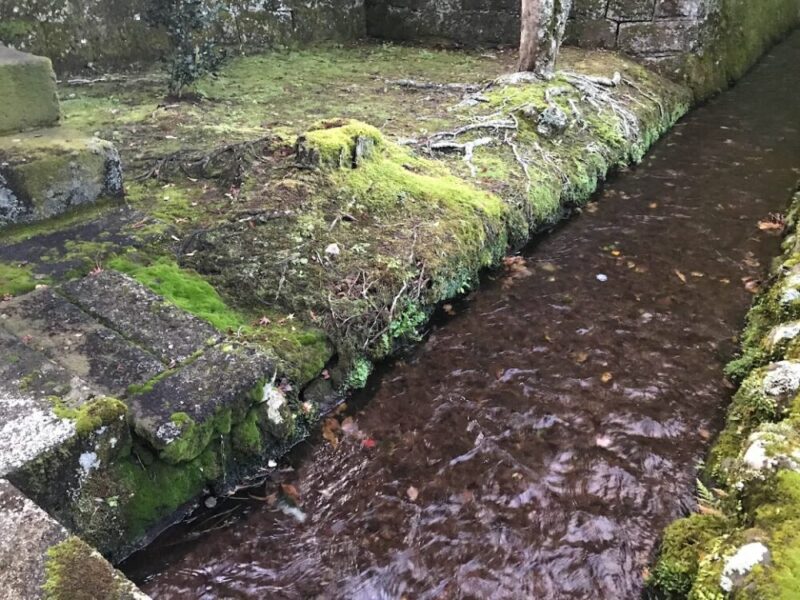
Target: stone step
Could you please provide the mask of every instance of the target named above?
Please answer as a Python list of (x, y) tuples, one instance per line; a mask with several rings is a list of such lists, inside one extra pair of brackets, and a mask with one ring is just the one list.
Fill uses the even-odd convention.
[(0, 138), (0, 227), (34, 222), (57, 216), (75, 208), (95, 203), (103, 199), (120, 198), (123, 194), (122, 174), (119, 155), (111, 143), (59, 128), (53, 128), (9, 135)]
[(162, 372), (165, 366), (156, 356), (127, 340), (116, 332), (104, 326), (91, 316), (49, 288), (43, 288), (0, 304), (0, 327), (20, 339), (28, 346), (42, 353), (90, 385), (100, 394), (118, 397), (124, 396), (129, 386), (143, 384)]
[[(278, 375), (275, 361), (255, 347), (225, 339), (215, 328), (180, 309), (124, 274), (105, 271), (53, 288), (46, 287), (0, 303), (0, 474), (65, 526), (111, 556), (122, 557), (151, 529), (162, 527), (171, 514), (187, 505), (208, 485), (228, 486), (251, 467), (258, 468), (263, 458), (290, 444), (298, 428), (286, 394), (290, 388), (275, 386)], [(178, 491), (161, 490), (177, 481)]]
[(0, 598), (19, 600), (37, 600), (41, 598), (64, 600), (71, 598), (115, 598), (121, 600), (147, 600), (147, 596), (88, 545), (75, 536), (71, 536), (67, 530), (5, 479), (0, 479), (0, 591)]
[(56, 79), (51, 63), (48, 58), (25, 53), (0, 45), (0, 115), (0, 134), (40, 127), (47, 127), (55, 125), (60, 117), (56, 86)]
[(5, 476), (42, 455), (69, 443), (76, 434), (75, 423), (57, 416), (54, 409), (54, 398), (69, 406), (76, 407), (83, 405), (94, 393), (84, 381), (6, 332), (0, 330), (0, 355), (3, 359), (0, 363), (0, 476)]
[(182, 310), (149, 290), (130, 277), (115, 271), (108, 270), (97, 274), (66, 283), (59, 289), (74, 303), (112, 329), (158, 356), (167, 366), (183, 362), (206, 347), (218, 343), (222, 336), (214, 327)]
[[(248, 410), (255, 404), (263, 403), (266, 389), (268, 395), (276, 370), (273, 361), (254, 349), (243, 345), (226, 344), (209, 349), (195, 361), (158, 381), (150, 388), (130, 398), (128, 402), (136, 432), (158, 450), (162, 459), (173, 464), (193, 460), (204, 450), (213, 437), (230, 434), (232, 423), (241, 422)], [(273, 399), (277, 422), (284, 420), (281, 410), (287, 402), (284, 397)]]

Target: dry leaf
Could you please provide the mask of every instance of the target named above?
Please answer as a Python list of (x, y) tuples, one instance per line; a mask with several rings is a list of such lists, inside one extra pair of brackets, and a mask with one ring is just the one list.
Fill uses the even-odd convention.
[(698, 512), (702, 514), (708, 515), (719, 516), (723, 516), (723, 514), (720, 510), (700, 504), (698, 507)]
[(680, 271), (676, 269), (675, 268), (674, 272), (676, 276), (680, 279), (682, 283), (686, 283), (687, 279), (685, 275)]
[(340, 428), (339, 422), (333, 418), (328, 418), (323, 422), (322, 433), (323, 438), (329, 442), (334, 449), (338, 447), (339, 441), (337, 433), (336, 433)]
[(601, 376), (601, 381), (604, 383), (608, 383), (612, 381), (613, 379), (613, 374), (610, 372), (604, 372)]
[(295, 503), (299, 503), (300, 497), (299, 492), (295, 486), (291, 484), (283, 483), (281, 485), (281, 489), (284, 495), (291, 499)]
[(419, 495), (419, 492), (417, 488), (413, 486), (411, 486), (407, 489), (406, 493), (408, 497), (412, 502), (416, 501)]
[(574, 352), (572, 356), (574, 361), (578, 364), (583, 364), (588, 359), (589, 355), (587, 352), (583, 351), (578, 351), (580, 352)]
[(758, 293), (760, 289), (760, 281), (754, 278), (750, 277), (745, 277), (741, 279), (746, 290), (751, 293), (754, 294)]

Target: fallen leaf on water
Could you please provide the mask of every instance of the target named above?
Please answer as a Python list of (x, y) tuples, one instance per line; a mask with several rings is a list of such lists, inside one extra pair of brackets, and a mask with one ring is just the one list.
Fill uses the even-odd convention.
[(408, 497), (412, 502), (416, 501), (419, 495), (419, 492), (417, 488), (413, 486), (411, 486), (407, 489), (406, 493)]
[(705, 276), (705, 274), (701, 272), (697, 271), (692, 271), (691, 274), (694, 277), (701, 278)]
[(649, 208), (652, 209), (654, 209), (658, 207), (658, 204), (655, 202), (653, 202), (649, 204)]
[(454, 308), (453, 308), (452, 304), (444, 304), (442, 308), (443, 308), (443, 310), (446, 314), (451, 316), (455, 314)]
[(346, 435), (353, 437), (359, 437), (360, 433), (361, 433), (353, 417), (348, 416), (342, 421), (341, 426), (341, 431)]
[(601, 381), (604, 383), (608, 383), (612, 381), (613, 379), (613, 374), (610, 372), (604, 372), (601, 376)]
[(758, 227), (761, 231), (780, 232), (784, 230), (785, 226), (785, 220), (784, 216), (778, 213), (771, 213), (767, 218), (758, 222)]
[(552, 273), (558, 270), (558, 268), (554, 263), (545, 261), (546, 262), (542, 262), (538, 265), (541, 270), (546, 271), (544, 272)]
[(682, 283), (686, 283), (687, 279), (685, 275), (680, 271), (676, 269), (675, 268), (674, 272), (676, 276), (680, 279)]
[(323, 438), (329, 442), (334, 449), (338, 447), (339, 441), (338, 435), (336, 433), (340, 428), (339, 422), (333, 418), (328, 418), (323, 422), (322, 433)]
[(708, 440), (711, 436), (711, 435), (710, 431), (704, 428), (699, 428), (698, 432), (701, 438), (705, 439), (703, 440)]
[(618, 257), (621, 255), (621, 252), (622, 251), (614, 249), (616, 250), (612, 250), (611, 253), (613, 256)]
[(291, 484), (283, 483), (281, 487), (283, 494), (296, 503), (299, 503), (300, 497), (299, 492), (295, 486)]
[(760, 289), (760, 281), (752, 277), (745, 277), (741, 279), (746, 291), (754, 294), (758, 293)]
[(362, 441), (362, 446), (365, 448), (370, 449), (374, 448), (377, 444), (377, 442), (373, 439), (368, 437)]
[(573, 354), (572, 356), (574, 361), (578, 364), (580, 364), (584, 363), (588, 359), (589, 355), (587, 352), (583, 351), (579, 351), (574, 353)]

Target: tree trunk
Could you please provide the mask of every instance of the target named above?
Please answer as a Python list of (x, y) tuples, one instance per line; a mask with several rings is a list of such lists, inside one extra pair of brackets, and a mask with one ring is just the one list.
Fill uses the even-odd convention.
[(562, 41), (567, 20), (571, 8), (572, 0), (522, 0), (521, 13), (521, 33), (519, 71), (529, 71), (545, 77), (549, 76), (554, 70), (556, 57)]

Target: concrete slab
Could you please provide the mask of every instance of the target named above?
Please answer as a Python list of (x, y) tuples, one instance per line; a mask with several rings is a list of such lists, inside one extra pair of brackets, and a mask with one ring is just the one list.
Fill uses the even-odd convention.
[(78, 538), (70, 535), (67, 530), (7, 481), (0, 478), (0, 581), (0, 598), (19, 600), (37, 600), (44, 597), (55, 600), (102, 598), (125, 600), (144, 600), (148, 598), (101, 556)]
[(105, 271), (69, 282), (61, 287), (61, 291), (74, 303), (112, 329), (158, 356), (166, 364), (181, 363), (200, 350), (221, 340), (221, 334), (209, 324), (181, 310), (128, 276), (114, 271)]
[(129, 385), (142, 385), (164, 370), (164, 365), (153, 355), (104, 326), (89, 315), (48, 288), (44, 288), (0, 304), (0, 327), (18, 338), (28, 346), (40, 352), (90, 385), (101, 394), (119, 397), (124, 395)]
[(57, 128), (0, 137), (0, 228), (10, 225), (37, 221), (60, 215), (76, 207), (94, 203), (105, 198), (121, 198), (123, 193), (122, 178), (119, 154), (111, 143), (63, 129)]
[(0, 134), (13, 132), (38, 127), (48, 127), (56, 124), (60, 117), (56, 86), (56, 79), (51, 63), (48, 58), (25, 53), (0, 45), (0, 115)]
[(255, 403), (262, 401), (264, 384), (272, 380), (276, 370), (273, 361), (261, 353), (247, 346), (230, 344), (210, 349), (195, 361), (155, 383), (151, 388), (129, 398), (128, 403), (135, 431), (160, 452), (161, 458), (173, 464), (194, 459), (204, 450), (215, 435), (228, 435), (232, 422), (241, 421), (249, 408)]

